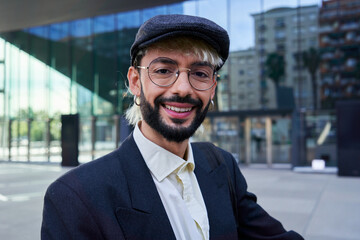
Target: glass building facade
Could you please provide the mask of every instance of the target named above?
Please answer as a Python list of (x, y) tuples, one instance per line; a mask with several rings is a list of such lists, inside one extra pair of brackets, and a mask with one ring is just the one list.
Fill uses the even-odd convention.
[[(194, 0), (156, 7), (87, 18), (7, 32), (0, 33), (0, 160), (28, 162), (61, 162), (61, 115), (80, 114), (80, 124), (79, 159), (81, 163), (89, 161), (115, 149), (129, 132), (118, 126), (127, 126), (122, 116), (133, 100), (127, 89), (127, 70), (130, 65), (130, 48), (138, 28), (144, 21), (158, 14), (188, 14), (209, 18), (228, 30), (231, 40), (230, 51), (237, 51), (246, 47), (238, 40), (244, 37), (240, 29), (253, 28), (251, 14), (262, 10), (258, 2), (253, 12), (247, 12), (244, 18), (240, 13), (243, 3), (235, 0), (212, 0), (202, 1)], [(259, 111), (254, 114), (234, 114), (230, 116), (210, 115), (204, 122), (204, 131), (193, 136), (195, 140), (209, 140), (233, 153), (238, 162), (271, 164), (291, 162), (291, 111), (267, 115)], [(218, 106), (229, 106), (230, 79), (226, 67), (219, 81), (217, 102)], [(245, 17), (249, 19), (249, 23), (244, 22)], [(255, 37), (251, 36), (245, 36), (250, 39)]]
[[(115, 126), (119, 119), (115, 117), (122, 115), (132, 101), (127, 91), (126, 84), (126, 75), (130, 62), (129, 51), (139, 26), (148, 19), (159, 14), (181, 14), (185, 13), (201, 15), (202, 3), (196, 1), (188, 2), (88, 18), (36, 27), (15, 31), (0, 33), (0, 159), (15, 161), (44, 161), (57, 162), (61, 160), (61, 123), (60, 119), (62, 114), (80, 114), (80, 162), (88, 161), (114, 149), (117, 145), (115, 135)], [(215, 3), (223, 8), (227, 2)], [(224, 15), (222, 23), (227, 21)]]

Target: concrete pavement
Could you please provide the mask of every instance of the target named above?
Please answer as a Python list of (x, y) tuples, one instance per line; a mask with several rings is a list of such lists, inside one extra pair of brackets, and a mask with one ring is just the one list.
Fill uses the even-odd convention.
[[(240, 167), (248, 182), (249, 190), (258, 196), (258, 202), (273, 216), (280, 220), (286, 229), (292, 229), (302, 234), (306, 240), (360, 240), (360, 178), (340, 177), (334, 174), (327, 174), (297, 173), (287, 169), (270, 169), (263, 167)], [(40, 239), (40, 229), (43, 200), (43, 196), (48, 185), (59, 176), (71, 168), (63, 168), (57, 165), (46, 164), (42, 165), (32, 164), (8, 163), (0, 162), (0, 239), (15, 240), (29, 240)]]

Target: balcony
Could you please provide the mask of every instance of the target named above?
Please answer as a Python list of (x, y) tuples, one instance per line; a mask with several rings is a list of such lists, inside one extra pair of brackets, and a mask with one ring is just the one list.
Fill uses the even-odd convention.
[(321, 11), (319, 15), (319, 19), (330, 19), (338, 16), (338, 12), (337, 9), (333, 9), (335, 10), (327, 11)]
[(360, 14), (360, 8), (358, 7), (350, 9), (338, 9), (326, 10), (322, 9), (320, 10), (319, 19), (322, 23), (322, 21), (327, 21), (337, 19), (341, 19), (358, 18)]
[(285, 22), (276, 22), (275, 24), (275, 28), (285, 28), (286, 26)]
[(321, 26), (318, 31), (321, 35), (321, 33), (326, 33), (330, 32), (335, 31), (335, 28), (331, 25), (324, 25), (326, 26)]
[(342, 24), (339, 29), (343, 31), (353, 30), (357, 30), (359, 28), (360, 24), (356, 22), (350, 22), (348, 23)]

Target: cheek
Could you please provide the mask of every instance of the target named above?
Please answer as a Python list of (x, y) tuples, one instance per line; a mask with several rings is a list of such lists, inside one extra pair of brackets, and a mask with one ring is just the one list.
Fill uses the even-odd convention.
[(143, 83), (142, 88), (144, 95), (147, 101), (152, 105), (153, 105), (153, 103), (156, 98), (164, 93), (164, 89), (159, 87), (155, 85), (149, 80), (150, 83)]
[(210, 100), (211, 102), (211, 96), (208, 94), (201, 96), (200, 98), (200, 96), (198, 97), (202, 100), (203, 104), (203, 108), (207, 107), (206, 106), (209, 102)]

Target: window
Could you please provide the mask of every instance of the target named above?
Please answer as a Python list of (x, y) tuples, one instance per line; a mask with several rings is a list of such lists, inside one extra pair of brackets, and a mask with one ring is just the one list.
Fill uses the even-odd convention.
[(311, 38), (307, 41), (309, 41), (309, 47), (317, 47), (317, 38)]
[(259, 43), (262, 44), (266, 43), (266, 40), (263, 36), (259, 38)]
[(300, 31), (299, 33), (299, 28), (297, 27), (293, 29), (293, 34), (295, 35), (296, 34), (300, 34), (298, 33), (302, 34), (306, 33), (306, 29), (305, 29), (302, 27), (300, 27)]
[(309, 19), (312, 20), (316, 20), (317, 18), (316, 14), (314, 13), (310, 14), (309, 15)]
[(247, 58), (247, 62), (248, 64), (252, 64), (254, 60), (252, 57), (248, 57), (250, 58)]
[(275, 34), (275, 39), (284, 39), (285, 37), (285, 32), (283, 31), (276, 31)]
[(309, 28), (309, 32), (313, 33), (317, 32), (317, 26), (310, 26)]
[(267, 27), (266, 26), (265, 24), (261, 24), (260, 26), (259, 24), (259, 30), (261, 31), (265, 31)]
[(284, 44), (278, 44), (276, 47), (277, 51), (281, 52), (285, 51), (286, 48)]
[(286, 27), (285, 26), (285, 19), (283, 18), (276, 18), (275, 21), (275, 27), (280, 28)]
[[(296, 14), (293, 18), (293, 22), (297, 22), (298, 21), (298, 17)], [(299, 20), (301, 21), (299, 22), (303, 22), (305, 19), (306, 18), (302, 15), (301, 15)]]
[(247, 86), (249, 88), (254, 88), (254, 84), (255, 85), (253, 81), (248, 81)]

